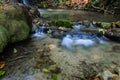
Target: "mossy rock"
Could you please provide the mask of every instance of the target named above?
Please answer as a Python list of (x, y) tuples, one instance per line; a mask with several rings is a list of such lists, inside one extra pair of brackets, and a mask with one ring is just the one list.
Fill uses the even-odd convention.
[(0, 26), (0, 51), (1, 53), (3, 49), (7, 44), (9, 35), (8, 34), (7, 30), (2, 26)]
[(5, 11), (4, 9), (5, 15), (6, 15), (8, 19), (14, 19), (19, 20), (24, 19), (24, 14), (23, 16), (22, 8), (18, 6), (14, 7), (13, 6), (9, 6), (8, 9), (7, 7)]
[(111, 25), (111, 23), (105, 22), (100, 22), (103, 28), (109, 28)]
[(12, 21), (8, 21), (6, 26), (5, 27), (10, 35), (10, 37), (9, 42), (14, 43), (12, 42), (16, 42), (26, 39), (28, 37), (29, 33), (30, 30), (28, 24), (27, 26), (26, 22), (21, 20), (22, 21), (13, 20)]
[(59, 27), (61, 26), (62, 27), (71, 27), (72, 26), (72, 22), (69, 20), (64, 19), (60, 19), (58, 20), (51, 20), (51, 24)]
[(0, 51), (1, 53), (3, 49), (7, 44), (8, 43), (12, 43), (16, 42), (21, 41), (28, 38), (30, 30), (30, 28), (27, 23), (25, 17), (23, 13), (22, 15), (22, 8), (17, 6), (16, 8), (12, 6), (8, 6), (7, 8), (3, 10), (4, 9), (0, 10), (0, 26), (1, 24), (0, 29)]

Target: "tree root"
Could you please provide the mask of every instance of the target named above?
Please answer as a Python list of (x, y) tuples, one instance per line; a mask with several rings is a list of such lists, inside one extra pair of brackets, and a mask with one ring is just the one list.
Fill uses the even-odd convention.
[(28, 56), (20, 56), (13, 59), (7, 61), (9, 62), (11, 62), (21, 59), (26, 58)]

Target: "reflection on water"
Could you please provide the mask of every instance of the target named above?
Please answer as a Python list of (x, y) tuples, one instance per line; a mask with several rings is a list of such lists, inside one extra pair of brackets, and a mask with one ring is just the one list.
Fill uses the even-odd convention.
[(41, 16), (43, 16), (45, 18), (50, 19), (48, 20), (53, 19), (59, 19), (63, 18), (68, 19), (74, 21), (86, 20), (103, 21), (110, 22), (120, 20), (120, 17), (111, 15), (98, 13), (94, 12), (87, 11), (75, 10), (70, 10), (56, 9), (39, 9)]

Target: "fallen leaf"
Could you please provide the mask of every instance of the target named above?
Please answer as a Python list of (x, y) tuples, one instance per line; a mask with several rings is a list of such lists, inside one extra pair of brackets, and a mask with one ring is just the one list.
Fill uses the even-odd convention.
[(43, 68), (42, 70), (43, 72), (48, 73), (49, 71), (47, 68)]
[(99, 78), (95, 78), (94, 80), (101, 80)]
[(5, 66), (5, 62), (0, 62), (0, 69), (3, 69)]
[(48, 46), (50, 49), (51, 50), (56, 48), (56, 45), (51, 44)]
[(114, 76), (113, 75), (112, 80), (118, 80), (118, 76)]
[(15, 47), (13, 50), (13, 53), (17, 53), (17, 49)]

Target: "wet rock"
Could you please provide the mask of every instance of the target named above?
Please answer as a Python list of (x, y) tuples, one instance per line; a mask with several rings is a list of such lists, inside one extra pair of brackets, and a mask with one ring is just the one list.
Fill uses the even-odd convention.
[(116, 42), (120, 42), (120, 35), (118, 33), (117, 35), (112, 33), (113, 32), (107, 32), (103, 35), (106, 37), (111, 40)]
[(92, 21), (84, 20), (83, 23), (86, 27), (89, 27), (89, 25), (91, 22)]
[(119, 75), (115, 74), (108, 70), (107, 70), (103, 71), (103, 72), (98, 74), (97, 77), (101, 79), (99, 80), (103, 79), (101, 80), (119, 80), (120, 79)]
[(113, 75), (110, 71), (106, 70), (108, 71), (104, 71), (102, 76), (104, 80), (108, 80), (109, 78), (113, 77)]

